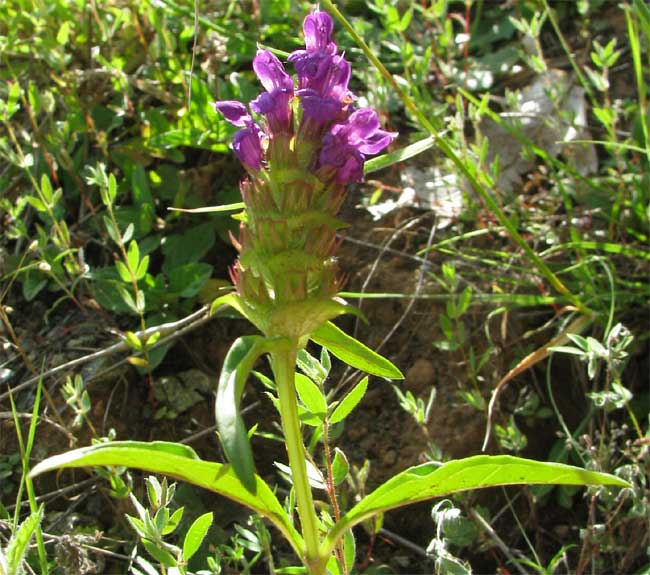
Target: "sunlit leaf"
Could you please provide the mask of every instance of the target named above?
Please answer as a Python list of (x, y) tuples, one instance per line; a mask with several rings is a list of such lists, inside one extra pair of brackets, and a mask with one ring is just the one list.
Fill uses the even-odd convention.
[(321, 419), (324, 419), (327, 411), (327, 403), (319, 387), (308, 377), (299, 373), (295, 373), (295, 381), (296, 389), (302, 402), (309, 411)]
[(310, 337), (314, 342), (327, 348), (329, 352), (352, 367), (356, 368), (371, 374), (391, 379), (404, 379), (403, 375), (399, 369), (387, 359), (372, 350), (330, 322), (328, 322), (312, 333)]
[(127, 441), (100, 444), (74, 450), (48, 458), (35, 466), (32, 471), (32, 476), (60, 468), (98, 466), (124, 466), (164, 475), (196, 485), (227, 497), (248, 507), (271, 521), (283, 534), (298, 553), (302, 553), (302, 538), (291, 523), (282, 506), (270, 488), (259, 476), (255, 475), (255, 494), (245, 487), (235, 473), (231, 466), (200, 460), (193, 449), (183, 445), (166, 442), (144, 442)]
[(187, 561), (197, 552), (211, 525), (213, 520), (213, 516), (212, 512), (208, 512), (197, 518), (192, 524), (188, 530), (183, 543), (183, 560)]
[(329, 419), (330, 424), (334, 424), (339, 422), (346, 418), (358, 404), (365, 394), (368, 384), (368, 377), (366, 376), (349, 392), (335, 409)]
[(479, 455), (463, 459), (451, 461), (440, 466), (430, 463), (409, 468), (390, 479), (355, 505), (332, 529), (327, 538), (327, 545), (332, 549), (336, 542), (348, 529), (362, 521), (384, 511), (417, 502), (458, 492), (493, 486), (527, 484), (588, 485), (609, 485), (629, 488), (629, 483), (612, 475), (596, 472), (558, 463), (542, 462), (510, 456), (499, 456)]
[(263, 336), (244, 336), (235, 340), (225, 357), (218, 383), (215, 409), (216, 419), (220, 439), (226, 456), (241, 481), (251, 492), (256, 488), (255, 475), (255, 467), (247, 429), (240, 413), (240, 404), (246, 379), (252, 368), (254, 362), (261, 352), (259, 346), (263, 341)]

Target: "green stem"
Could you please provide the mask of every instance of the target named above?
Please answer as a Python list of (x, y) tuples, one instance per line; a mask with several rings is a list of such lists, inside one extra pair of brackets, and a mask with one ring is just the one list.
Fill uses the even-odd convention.
[(303, 560), (311, 575), (320, 575), (325, 573), (325, 563), (319, 552), (320, 545), (318, 523), (307, 473), (305, 450), (298, 415), (295, 387), (295, 370), (297, 350), (297, 346), (292, 346), (289, 350), (272, 353), (272, 362), (278, 393), (281, 417), (292, 478), (305, 546), (305, 556)]

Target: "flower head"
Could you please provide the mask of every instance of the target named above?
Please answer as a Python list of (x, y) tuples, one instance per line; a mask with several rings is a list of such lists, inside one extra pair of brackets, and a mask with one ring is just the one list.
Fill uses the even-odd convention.
[(253, 61), (253, 68), (264, 90), (247, 107), (239, 101), (218, 101), (215, 106), (225, 119), (240, 129), (234, 136), (233, 149), (250, 174), (241, 186), (247, 217), (241, 228), (238, 242), (239, 260), (231, 272), (248, 317), (265, 333), (302, 337), (340, 312), (340, 305), (332, 299), (340, 285), (335, 261), (336, 231), (342, 224), (336, 217), (348, 183), (362, 181), (365, 157), (382, 152), (397, 135), (381, 129), (378, 116), (371, 108), (355, 108), (356, 98), (349, 89), (351, 67), (332, 39), (333, 21), (326, 12), (316, 11), (305, 18), (303, 29), (306, 48), (292, 52), (288, 59), (295, 69), (297, 82), (289, 75), (281, 61), (269, 50), (259, 50)]

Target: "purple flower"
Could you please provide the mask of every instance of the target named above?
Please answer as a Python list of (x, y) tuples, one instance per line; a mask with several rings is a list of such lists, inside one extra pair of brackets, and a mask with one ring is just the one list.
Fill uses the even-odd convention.
[(362, 180), (365, 156), (380, 153), (397, 135), (381, 130), (376, 112), (370, 108), (361, 108), (350, 115), (345, 123), (335, 124), (324, 137), (319, 159), (321, 167), (328, 172), (335, 171), (335, 178), (338, 183), (345, 183)]
[(283, 88), (279, 88), (270, 92), (263, 92), (254, 100), (250, 104), (251, 109), (256, 113), (265, 115), (267, 119), (271, 134), (291, 133), (291, 109), (289, 103), (293, 96), (293, 92)]
[(291, 115), (290, 102), (293, 97), (294, 88), (293, 79), (286, 73), (280, 60), (269, 51), (258, 51), (253, 63), (253, 68), (266, 91), (249, 104), (251, 108), (255, 113), (266, 115), (271, 134), (291, 133)]
[(321, 58), (318, 54), (314, 57), (308, 56), (295, 62), (298, 75), (300, 88), (296, 93), (300, 98), (303, 111), (300, 133), (309, 140), (315, 139), (320, 140), (324, 132), (335, 122), (343, 122), (348, 104), (353, 101), (354, 97), (348, 89), (351, 72), (350, 64), (342, 56), (326, 54)]
[(300, 99), (303, 112), (303, 123), (307, 120), (312, 120), (317, 122), (322, 125), (326, 125), (337, 120), (342, 120), (345, 118), (340, 118), (342, 109), (341, 103), (336, 99), (324, 97), (314, 90), (308, 89), (300, 91)]
[(330, 56), (336, 53), (337, 46), (331, 39), (333, 28), (333, 22), (330, 16), (326, 12), (316, 11), (305, 18), (303, 25), (303, 29), (306, 49), (294, 51), (289, 57), (290, 62), (300, 61), (314, 57), (321, 57)]
[(254, 172), (260, 170), (262, 165), (263, 153), (261, 141), (261, 137), (263, 134), (257, 125), (252, 122), (249, 126), (237, 132), (234, 137), (233, 142), (233, 148), (238, 158), (247, 169)]
[(227, 101), (218, 101), (214, 103), (215, 109), (223, 115), (227, 121), (238, 127), (243, 127), (249, 124), (252, 120), (251, 116), (248, 113), (245, 105), (238, 101), (231, 100)]
[(289, 57), (289, 61), (294, 63), (298, 77), (299, 89), (314, 89), (324, 97), (332, 97), (341, 100), (348, 95), (347, 86), (350, 76), (350, 67), (341, 54), (336, 56), (336, 46), (331, 40), (333, 24), (329, 14), (318, 11), (306, 17), (303, 27), (306, 49), (294, 51)]
[(336, 52), (336, 45), (332, 42), (331, 37), (333, 30), (333, 22), (330, 16), (325, 12), (317, 10), (305, 18), (303, 25), (306, 49), (309, 50), (316, 50), (328, 52), (332, 54)]
[(248, 113), (245, 106), (241, 102), (235, 101), (219, 101), (214, 104), (215, 109), (221, 113), (227, 121), (238, 127), (245, 127), (236, 133), (233, 140), (233, 148), (238, 158), (248, 170), (256, 171), (261, 168), (263, 155), (261, 140), (264, 134)]
[(310, 62), (304, 60), (296, 63), (296, 69), (299, 77), (300, 89), (310, 89), (316, 91), (324, 97), (332, 98), (341, 102), (352, 97), (348, 89), (348, 85), (351, 75), (351, 69), (350, 64), (346, 61), (342, 55), (329, 56), (329, 55), (320, 60), (316, 68), (310, 68)]
[(261, 83), (267, 92), (272, 92), (277, 89), (293, 90), (293, 79), (286, 73), (282, 64), (279, 59), (268, 50), (263, 51), (259, 50), (253, 61), (253, 68)]

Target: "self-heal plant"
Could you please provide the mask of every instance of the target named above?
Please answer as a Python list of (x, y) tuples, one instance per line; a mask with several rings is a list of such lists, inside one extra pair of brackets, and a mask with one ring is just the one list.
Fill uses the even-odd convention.
[[(348, 510), (339, 508), (334, 488), (348, 475), (347, 458), (338, 448), (331, 457), (328, 428), (348, 418), (362, 398), (369, 384), (365, 377), (348, 394), (335, 400), (323, 391), (329, 370), (329, 352), (354, 368), (388, 379), (402, 379), (402, 373), (391, 363), (336, 327), (330, 320), (355, 310), (337, 296), (341, 276), (336, 264), (337, 232), (344, 224), (336, 217), (349, 185), (362, 181), (366, 157), (382, 152), (396, 136), (381, 129), (376, 111), (356, 106), (357, 98), (349, 91), (350, 65), (332, 40), (333, 22), (327, 13), (318, 10), (304, 20), (305, 49), (292, 53), (287, 60), (296, 69), (296, 81), (288, 74), (282, 62), (271, 51), (259, 51), (252, 67), (265, 90), (247, 106), (237, 101), (218, 101), (215, 108), (240, 130), (234, 136), (233, 149), (248, 173), (240, 186), (245, 206), (238, 239), (232, 238), (240, 256), (231, 270), (234, 292), (218, 299), (212, 308), (230, 304), (253, 323), (262, 334), (237, 338), (226, 356), (217, 387), (216, 420), (228, 464), (200, 460), (194, 451), (184, 445), (162, 442), (112, 442), (72, 451), (46, 460), (34, 468), (34, 474), (59, 467), (94, 465), (121, 465), (169, 475), (230, 497), (272, 522), (292, 546), (307, 572), (313, 575), (350, 573), (354, 560), (353, 526), (393, 508), (473, 488), (528, 483), (581, 485), (590, 484), (627, 486), (620, 478), (564, 465), (539, 462), (508, 456), (476, 456), (439, 465), (432, 462), (401, 471)], [(248, 432), (238, 410), (244, 387), (255, 363), (264, 354), (270, 358), (274, 381), (257, 374), (277, 395), (272, 398), (280, 413), (290, 466), (278, 465), (290, 475), (293, 491), (283, 506), (272, 489), (256, 472)], [(303, 444), (303, 431), (313, 427), (312, 444), (321, 437), (325, 463), (320, 469)], [(328, 494), (329, 506), (314, 503), (311, 485), (315, 482)], [(310, 340), (324, 347), (319, 362), (305, 350)], [(293, 520), (296, 505), (299, 522)]]

